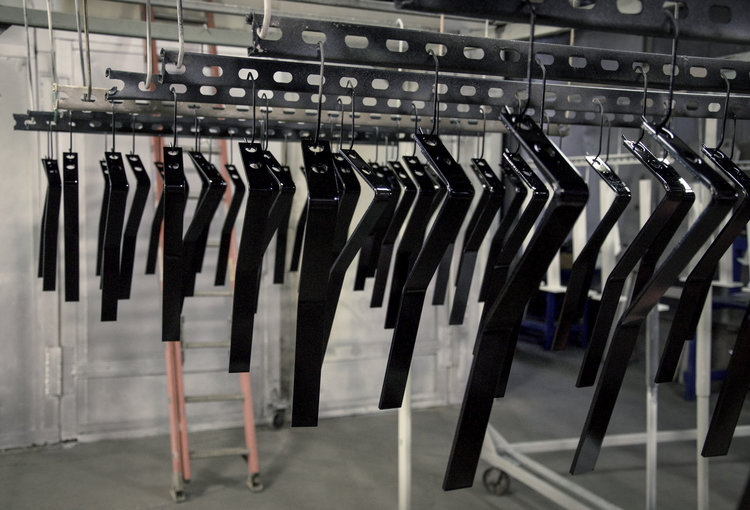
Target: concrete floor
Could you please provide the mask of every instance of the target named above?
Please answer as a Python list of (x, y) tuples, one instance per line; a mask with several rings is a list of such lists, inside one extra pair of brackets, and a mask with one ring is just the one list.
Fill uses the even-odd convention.
[[(316, 429), (259, 429), (258, 438), (264, 492), (251, 494), (245, 486), (246, 468), (241, 458), (195, 460), (187, 501), (178, 506), (185, 509), (318, 509), (329, 508), (392, 509), (397, 508), (397, 415), (391, 411), (371, 415), (323, 420)], [(174, 509), (168, 493), (170, 478), (169, 441), (167, 435), (148, 438), (65, 445), (10, 451), (0, 455), (0, 509)], [(575, 368), (580, 360), (581, 350), (558, 353), (544, 352), (535, 345), (521, 343), (506, 399), (496, 401), (491, 423), (511, 441), (576, 437), (585, 417), (592, 391), (573, 388)], [(488, 465), (481, 463), (474, 488), (446, 493), (440, 487), (458, 413), (457, 406), (415, 411), (413, 418), (413, 509), (498, 508), (512, 510), (558, 507), (515, 480), (509, 494), (501, 497), (489, 495), (482, 486), (481, 475)], [(537, 454), (533, 458), (623, 508), (643, 508), (645, 489), (644, 446), (604, 448), (595, 472), (575, 477), (567, 474), (573, 451)], [(695, 444), (683, 441), (659, 446), (659, 509), (695, 509)], [(750, 438), (735, 438), (728, 456), (711, 461), (711, 509), (734, 509), (750, 472)], [(643, 431), (646, 417), (642, 361), (634, 361), (610, 428), (610, 433)], [(660, 386), (660, 429), (694, 428), (694, 404), (682, 401), (680, 385)], [(192, 445), (211, 446), (238, 446), (242, 440), (241, 429), (191, 433)], [(746, 405), (741, 423), (750, 423), (750, 411)]]

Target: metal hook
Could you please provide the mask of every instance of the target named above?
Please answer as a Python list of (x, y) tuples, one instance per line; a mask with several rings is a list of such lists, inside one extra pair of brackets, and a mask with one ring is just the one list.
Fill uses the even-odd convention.
[(599, 106), (600, 119), (599, 134), (599, 139), (598, 150), (596, 155), (594, 159), (598, 159), (601, 153), (603, 137), (603, 126), (605, 117), (604, 112), (602, 99), (596, 97), (593, 101)]
[(481, 111), (483, 121), (483, 125), (481, 139), (481, 151), (478, 156), (479, 160), (484, 158), (485, 145), (486, 131), (486, 125), (487, 121), (486, 116), (486, 112), (483, 106), (480, 106), (479, 110)]
[(112, 153), (116, 152), (116, 145), (115, 140), (116, 136), (115, 135), (116, 131), (115, 112), (115, 101), (112, 101), (112, 118), (111, 122), (112, 128)]
[(674, 36), (672, 42), (671, 68), (668, 93), (668, 98), (667, 111), (665, 117), (658, 125), (656, 130), (659, 131), (665, 127), (669, 121), (672, 113), (672, 108), (674, 88), (674, 79), (676, 72), (676, 66), (677, 48), (679, 36), (679, 26), (677, 18), (679, 11), (679, 3), (676, 2), (674, 8), (676, 9), (674, 14), (668, 11), (666, 13), (673, 25)]
[(341, 106), (340, 115), (340, 126), (339, 147), (339, 151), (341, 151), (343, 147), (343, 143), (344, 121), (344, 105), (341, 98), (337, 98), (337, 104)]
[(229, 140), (229, 146), (228, 150), (229, 154), (229, 164), (233, 166), (233, 137), (234, 129), (230, 129), (228, 130)]
[(264, 128), (265, 142), (265, 147), (263, 144), (263, 138), (261, 138), (261, 147), (263, 151), (267, 151), (269, 143), (269, 133), (268, 129), (269, 123), (269, 99), (266, 93), (263, 93), (262, 98), (266, 100), (265, 115), (265, 124)]
[[(252, 138), (250, 143), (254, 143), (256, 135), (256, 102), (255, 83), (255, 79), (251, 70), (248, 73), (248, 77), (252, 82)], [(245, 140), (247, 143), (247, 139), (245, 135)]]
[(604, 161), (607, 164), (610, 154), (611, 131), (612, 126), (609, 118), (605, 118), (605, 122), (607, 123), (607, 142), (606, 155)]
[(354, 92), (355, 94), (354, 88), (350, 81), (347, 82), (347, 87), (351, 86), (351, 138), (349, 150), (352, 150), (354, 142), (355, 136), (355, 103)]
[(178, 31), (178, 36), (179, 48), (177, 60), (177, 68), (182, 68), (184, 57), (184, 24), (183, 15), (182, 0), (176, 0), (177, 17)]
[(48, 121), (48, 127), (47, 146), (47, 150), (48, 152), (47, 159), (52, 159), (52, 121)]
[(548, 138), (550, 134), (550, 124), (551, 124), (549, 116), (545, 111), (544, 115), (543, 115), (546, 120), (546, 134)]
[(320, 66), (319, 81), (318, 94), (317, 117), (317, 123), (314, 142), (317, 145), (319, 137), (321, 122), (322, 100), (323, 88), (325, 59), (324, 56), (323, 42), (319, 41), (318, 43), (320, 55)]
[(72, 111), (73, 110), (69, 111), (69, 152), (72, 153), (73, 151), (73, 126)]
[(379, 150), (379, 127), (375, 126), (375, 153), (374, 162), (376, 163), (378, 162)]
[(394, 142), (395, 147), (396, 151), (395, 160), (398, 161), (400, 154), (400, 122), (401, 118), (399, 114), (396, 120), (397, 124), (395, 137)]
[(519, 118), (525, 114), (529, 106), (531, 99), (532, 69), (532, 61), (534, 58), (535, 26), (536, 16), (536, 10), (532, 5), (530, 8), (530, 27), (529, 50), (527, 61), (527, 100), (519, 115)]
[[(645, 121), (646, 120), (647, 100), (648, 82), (647, 77), (647, 73), (642, 65), (640, 64), (635, 66), (636, 73), (639, 69), (643, 77), (643, 97), (642, 101), (643, 105), (642, 112), (642, 120)], [(640, 135), (637, 141), (636, 140), (636, 145), (640, 143), (645, 133), (643, 127), (641, 127)]]
[(173, 147), (177, 147), (177, 92), (174, 86), (170, 86), (170, 90), (173, 95)]
[(136, 124), (135, 119), (137, 114), (133, 113), (131, 116), (132, 138), (132, 145), (131, 154), (135, 154)]
[(433, 50), (428, 50), (428, 54), (433, 57), (435, 64), (435, 73), (434, 96), (433, 116), (432, 121), (432, 127), (430, 135), (436, 135), (440, 133), (438, 128), (439, 122), (439, 62), (437, 56)]
[(726, 124), (728, 113), (729, 108), (730, 90), (730, 82), (725, 73), (722, 72), (721, 75), (724, 80), (726, 84), (726, 93), (724, 107), (722, 126), (719, 142), (716, 148), (720, 150), (724, 142), (725, 136)]
[(455, 121), (458, 127), (457, 138), (457, 148), (456, 159), (455, 157), (456, 162), (460, 162), (461, 146), (461, 133), (462, 135), (460, 120), (456, 119), (455, 120)]
[(199, 119), (197, 114), (197, 110), (194, 111), (195, 115), (194, 121), (195, 139), (195, 149), (194, 149), (196, 152), (200, 151), (200, 124)]
[(536, 57), (535, 62), (541, 67), (542, 73), (542, 90), (540, 104), (540, 129), (542, 129), (544, 125), (544, 110), (546, 91), (546, 66)]
[(414, 135), (413, 137), (414, 141), (412, 157), (415, 157), (416, 153), (416, 135), (418, 132), (419, 125), (418, 124), (418, 114), (416, 105), (413, 101), (411, 104), (412, 108), (414, 111)]

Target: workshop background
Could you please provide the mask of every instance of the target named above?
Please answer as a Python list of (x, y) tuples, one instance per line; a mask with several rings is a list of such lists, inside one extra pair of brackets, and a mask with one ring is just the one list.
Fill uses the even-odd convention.
[[(619, 104), (602, 129), (599, 119), (616, 105), (605, 101), (600, 112), (595, 87), (642, 94), (644, 80), (634, 71), (630, 83), (610, 81), (601, 70), (582, 80), (577, 117), (558, 112), (540, 120), (541, 73), (535, 61), (531, 91), (532, 115), (588, 184), (588, 203), (527, 306), (505, 398), (496, 399), (473, 487), (443, 492), (443, 478), (473, 361), (483, 305), (477, 299), (494, 235), (505, 213), (497, 214), (480, 246), (463, 324), (449, 324), (461, 247), (484, 184), (469, 168), (480, 153), (505, 185), (507, 210), (509, 185), (500, 168), (504, 150), (518, 145), (499, 120), (503, 104), (516, 111), (527, 97), (496, 96), (488, 109), (486, 134), (474, 98), (464, 117), (440, 116), (440, 139), (469, 176), (475, 195), (455, 242), (444, 304), (432, 305), (437, 276), (426, 290), (404, 404), (400, 411), (378, 409), (393, 330), (383, 328), (387, 307), (370, 308), (373, 278), (359, 292), (354, 290), (359, 257), (353, 259), (346, 274), (322, 368), (318, 427), (291, 427), (298, 291), (302, 270), (288, 270), (308, 190), (299, 138), (313, 136), (316, 104), (306, 105), (306, 128), (278, 124), (267, 148), (292, 173), (296, 189), (287, 227), (283, 285), (273, 281), (278, 232), (264, 253), (255, 318), (249, 381), (227, 369), (237, 248), (243, 235), (244, 203), (237, 216), (225, 284), (214, 286), (219, 240), (230, 200), (219, 206), (211, 222), (203, 267), (181, 313), (181, 342), (162, 342), (162, 250), (154, 274), (143, 273), (162, 185), (154, 164), (172, 140), (172, 105), (161, 105), (162, 134), (136, 133), (94, 122), (84, 129), (89, 112), (69, 91), (122, 89), (106, 70), (144, 73), (148, 51), (158, 76), (161, 50), (178, 51), (178, 17), (173, 0), (151, 0), (153, 46), (146, 46), (146, 0), (0, 0), (0, 130), (5, 198), (0, 201), (0, 279), (3, 295), (0, 359), (0, 505), (4, 508), (353, 508), (649, 508), (750, 509), (750, 407), (743, 408), (727, 455), (709, 459), (700, 455), (707, 426), (734, 351), (745, 339), (741, 325), (749, 301), (747, 232), (743, 229), (710, 274), (715, 278), (694, 341), (687, 342), (674, 382), (653, 386), (653, 349), (664, 345), (681, 294), (675, 281), (639, 336), (608, 430), (613, 445), (602, 448), (595, 471), (575, 476), (568, 472), (595, 388), (574, 387), (587, 344), (578, 337), (563, 351), (548, 350), (573, 261), (606, 212), (610, 191), (582, 156), (607, 153), (609, 164), (633, 193), (629, 204), (602, 246), (589, 296), (596, 302), (611, 269), (631, 242), (663, 195), (660, 185), (621, 142), (640, 138), (641, 104)], [(750, 10), (739, 0), (666, 2), (658, 25), (644, 19), (649, 2), (634, 0), (567, 0), (484, 2), (337, 0), (330, 2), (177, 0), (184, 16), (185, 53), (246, 58), (264, 17), (289, 18), (323, 22), (323, 37), (358, 25), (435, 33), (435, 43), (463, 44), (458, 36), (576, 47), (584, 63), (590, 49), (638, 53), (647, 68), (654, 55), (668, 59), (674, 43), (667, 12), (682, 11), (677, 65), (689, 75), (682, 56), (699, 59), (718, 87), (690, 86), (700, 73), (679, 82), (669, 128), (699, 155), (702, 144), (712, 147), (724, 136), (723, 150), (743, 171), (747, 169), (750, 71)], [(101, 321), (102, 279), (96, 275), (104, 186), (99, 160), (112, 151), (139, 154), (152, 183), (138, 230), (130, 299), (119, 301), (116, 321)], [(55, 291), (43, 291), (38, 273), (49, 184), (40, 160), (70, 151), (78, 152), (79, 299), (65, 300), (64, 213), (60, 207)], [(355, 129), (364, 133), (353, 145), (364, 160), (382, 164), (413, 154), (414, 117), (404, 96), (397, 125), (390, 110), (365, 122), (365, 113), (355, 115)], [(198, 143), (202, 152), (220, 168), (231, 159), (245, 178), (239, 146), (250, 133), (216, 134), (205, 128)], [(696, 203), (659, 259), (664, 262), (712, 196), (672, 158), (668, 159), (696, 191)], [(185, 173), (190, 189), (183, 225), (188, 228), (203, 181), (185, 156)], [(327, 50), (326, 69), (346, 64), (366, 76), (373, 63), (358, 64), (340, 49)], [(472, 78), (525, 83), (527, 77), (482, 69), (467, 56)], [(649, 69), (649, 91), (666, 94), (670, 69)], [(374, 197), (361, 176), (362, 192), (349, 227), (352, 232)], [(319, 119), (322, 136), (338, 147), (340, 116)], [(632, 26), (612, 31), (602, 10), (629, 14)], [(550, 64), (546, 92), (555, 102), (555, 87), (573, 86), (577, 80), (555, 76)], [(421, 102), (418, 121), (427, 134), (433, 119), (432, 99)], [(280, 101), (285, 89), (270, 91), (258, 86), (257, 118), (263, 122), (264, 92)], [(724, 69), (740, 69), (728, 80), (734, 109), (726, 116)], [(113, 110), (123, 116), (145, 111), (127, 98)], [(653, 99), (647, 116), (656, 123), (664, 116), (664, 105)], [(431, 57), (410, 69), (432, 80)], [(177, 138), (186, 153), (196, 142), (188, 128)], [(201, 123), (220, 125), (226, 118), (201, 110)], [(309, 47), (304, 62), (318, 64), (317, 45), (299, 41)], [(346, 102), (342, 134), (347, 148), (351, 120)], [(648, 145), (659, 158), (668, 152), (646, 134)], [(69, 130), (69, 108), (75, 109), (76, 126)], [(317, 84), (308, 80), (306, 93), (318, 94)], [(449, 66), (439, 77), (462, 76)], [(289, 56), (273, 61), (283, 73)], [(593, 329), (593, 307), (582, 323)], [(128, 206), (132, 205), (135, 181), (131, 176)], [(528, 16), (537, 11), (533, 37)], [(79, 87), (61, 93), (53, 84)], [(385, 62), (390, 71), (411, 71)], [(324, 111), (340, 110), (327, 99)], [(683, 269), (684, 278), (700, 257)], [(627, 284), (618, 313), (627, 302)]]

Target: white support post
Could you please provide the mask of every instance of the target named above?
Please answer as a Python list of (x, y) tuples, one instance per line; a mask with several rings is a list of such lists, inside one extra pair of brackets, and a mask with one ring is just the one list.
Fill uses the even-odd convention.
[(697, 510), (709, 510), (709, 459), (701, 456), (701, 450), (708, 430), (709, 420), (709, 404), (711, 384), (711, 338), (712, 316), (712, 290), (709, 290), (698, 325), (696, 333), (695, 379), (696, 391), (696, 427), (697, 431), (696, 446), (697, 494)]
[(398, 497), (398, 506), (399, 510), (411, 510), (411, 480), (412, 468), (411, 445), (412, 432), (411, 415), (411, 377), (408, 376), (403, 401), (398, 413), (398, 488), (399, 492)]
[[(647, 392), (646, 455), (646, 502), (645, 509), (650, 510), (656, 510), (657, 494), (658, 403), (658, 390), (655, 382), (655, 378), (659, 357), (659, 312), (658, 305), (647, 315), (646, 327), (646, 386)], [(639, 182), (639, 224), (642, 229), (652, 212), (652, 180), (642, 178)]]
[(657, 510), (657, 461), (658, 439), (658, 387), (655, 382), (655, 378), (659, 359), (659, 312), (658, 305), (648, 314), (646, 324), (646, 376), (647, 398), (646, 447), (646, 510)]

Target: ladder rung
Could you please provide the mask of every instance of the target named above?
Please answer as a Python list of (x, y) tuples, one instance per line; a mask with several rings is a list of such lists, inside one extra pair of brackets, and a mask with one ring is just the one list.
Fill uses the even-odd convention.
[(231, 297), (234, 293), (230, 290), (206, 290), (202, 291), (195, 291), (192, 297)]
[(183, 342), (183, 349), (200, 349), (223, 348), (230, 348), (230, 341), (224, 342)]
[(249, 455), (249, 450), (245, 447), (227, 447), (223, 448), (218, 448), (190, 451), (189, 454), (190, 458), (198, 459), (199, 458), (209, 458), (213, 457)]
[(220, 246), (220, 243), (216, 241), (208, 241), (206, 245), (206, 247), (217, 248)]
[(185, 403), (205, 403), (210, 402), (233, 401), (243, 400), (244, 396), (241, 392), (236, 394), (217, 394), (199, 395), (185, 396)]

